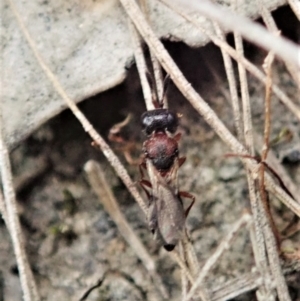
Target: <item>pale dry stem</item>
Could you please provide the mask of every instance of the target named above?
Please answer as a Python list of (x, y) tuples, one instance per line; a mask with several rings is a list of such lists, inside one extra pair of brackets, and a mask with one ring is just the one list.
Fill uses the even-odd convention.
[(202, 283), (204, 279), (208, 274), (209, 272), (219, 259), (222, 255), (224, 251), (229, 249), (231, 245), (231, 243), (236, 236), (238, 231), (244, 226), (249, 224), (252, 220), (251, 216), (247, 213), (246, 213), (242, 215), (242, 217), (233, 225), (232, 226), (230, 232), (223, 239), (214, 252), (208, 259), (204, 264), (197, 276), (195, 282), (191, 288), (185, 301), (189, 301), (196, 293), (199, 287)]
[(297, 17), (300, 22), (300, 2), (297, 0), (289, 0), (286, 2), (288, 2), (293, 11)]
[(214, 286), (213, 288), (210, 292), (211, 297), (211, 301), (219, 301), (230, 300), (240, 295), (254, 290), (258, 288), (262, 285), (262, 277), (259, 273), (255, 272), (247, 274), (238, 277), (233, 280), (230, 280), (220, 286)]
[(9, 153), (4, 141), (4, 129), (2, 121), (2, 107), (0, 107), (0, 167), (4, 198), (4, 203), (1, 195), (1, 211), (6, 223), (12, 242), (13, 248), (16, 258), (23, 296), (25, 301), (37, 301), (40, 299), (34, 278), (28, 260), (25, 248), (21, 226), (18, 214), (17, 204), (13, 184)]
[[(269, 207), (267, 196), (266, 192), (264, 188), (264, 166), (265, 165), (261, 164), (260, 169), (260, 192), (262, 201), (259, 205), (261, 206), (263, 227), (264, 234), (268, 257), (270, 264), (271, 271), (275, 282), (279, 300), (283, 301), (287, 301), (291, 300), (285, 279), (283, 274), (281, 268), (277, 246), (276, 240), (274, 234), (277, 230), (274, 223)], [(266, 160), (268, 152), (269, 146), (269, 140), (271, 121), (271, 114), (270, 110), (271, 102), (271, 96), (272, 70), (271, 70), (274, 57), (274, 53), (269, 53), (265, 60), (263, 67), (266, 73), (268, 80), (266, 85), (265, 106), (265, 117), (264, 140), (263, 148), (262, 153), (262, 162)]]
[(110, 216), (117, 226), (119, 231), (128, 244), (133, 250), (139, 258), (145, 267), (149, 272), (153, 280), (158, 286), (163, 297), (168, 299), (168, 294), (166, 289), (163, 285), (162, 280), (160, 276), (157, 272), (155, 262), (144, 246), (140, 239), (135, 233), (127, 221), (120, 208), (117, 201), (114, 196), (109, 185), (108, 184), (104, 173), (101, 168), (100, 164), (92, 160), (90, 160), (85, 164), (84, 169), (88, 177), (89, 182), (94, 191), (105, 210)]
[(183, 271), (188, 279), (193, 285), (194, 282), (194, 278), (191, 273), (187, 267), (185, 262), (182, 260), (181, 255), (179, 255), (177, 251), (173, 251), (168, 253), (173, 260), (178, 264), (181, 269), (181, 271)]
[[(254, 221), (255, 235), (256, 236), (252, 237), (255, 242), (253, 248), (255, 256), (256, 265), (264, 277), (267, 277), (268, 272), (264, 239), (261, 222), (262, 218), (258, 209), (258, 204), (259, 200), (257, 197), (255, 190), (255, 182), (251, 175), (250, 171), (245, 168), (246, 172), (251, 207)], [(242, 102), (243, 128), (244, 134), (245, 146), (250, 155), (254, 156), (254, 144), (253, 137), (252, 118), (247, 76), (244, 66), (238, 61), (238, 70), (240, 82)], [(271, 295), (272, 289), (267, 281), (263, 281), (263, 287), (259, 288), (258, 292), (256, 293), (258, 300), (266, 300), (266, 296)], [(236, 31), (234, 31), (234, 37), (236, 52), (239, 57), (244, 57), (243, 43), (240, 34)], [(236, 11), (237, 0), (233, 1), (233, 9)]]
[(4, 200), (3, 194), (1, 188), (0, 191), (0, 212), (8, 230), (9, 225), (8, 224), (8, 220), (6, 206)]
[[(187, 293), (189, 289), (189, 285), (188, 278), (186, 274), (182, 268), (181, 271), (181, 290), (182, 300), (184, 301), (186, 297)], [(184, 262), (185, 266), (187, 266), (187, 263), (185, 258), (185, 254), (182, 241), (180, 241), (178, 245), (180, 259)]]
[(270, 225), (266, 215), (265, 209), (263, 208), (262, 203), (259, 203), (262, 219), (263, 229), (265, 240), (268, 257), (270, 265), (271, 272), (275, 283), (278, 296), (279, 300), (284, 301), (291, 301), (287, 286), (286, 281), (282, 272), (280, 261), (278, 254), (276, 241)]
[(147, 110), (152, 110), (154, 109), (154, 105), (152, 99), (152, 94), (151, 90), (146, 74), (147, 74), (147, 70), (146, 61), (143, 52), (141, 40), (140, 36), (135, 27), (130, 20), (131, 19), (128, 19), (128, 23), (131, 35), (132, 43), (134, 51), (134, 55), (141, 84), (144, 98)]
[[(235, 122), (236, 129), (237, 131), (237, 135), (240, 141), (242, 141), (243, 136), (242, 131), (243, 127), (242, 126), (240, 109), (239, 98), (238, 96), (236, 80), (233, 68), (232, 62), (230, 57), (223, 48), (220, 48), (222, 55), (227, 78), (229, 85), (230, 94), (230, 98), (232, 105)], [(213, 24), (217, 37), (225, 43), (226, 42), (225, 35), (224, 33), (216, 22), (213, 22)]]
[[(164, 94), (164, 90), (163, 79), (162, 70), (158, 60), (157, 59), (151, 50), (150, 49), (150, 53), (153, 71), (155, 83), (156, 88), (158, 96), (158, 100), (156, 101), (162, 100)], [(149, 10), (149, 5), (148, 0), (140, 0), (141, 5), (141, 9), (150, 24), (151, 24), (151, 22)], [(168, 108), (168, 104), (166, 96), (164, 99), (164, 108)]]
[[(280, 36), (280, 32), (276, 24), (272, 15), (260, 0), (257, 0), (257, 4), (259, 7), (260, 13), (266, 26), (268, 30), (276, 36)], [(285, 64), (287, 69), (297, 85), (300, 90), (300, 74), (299, 76), (300, 71), (292, 65), (291, 64), (286, 62)], [(300, 59), (300, 52), (299, 54), (299, 61)], [(297, 5), (300, 6), (300, 4)]]

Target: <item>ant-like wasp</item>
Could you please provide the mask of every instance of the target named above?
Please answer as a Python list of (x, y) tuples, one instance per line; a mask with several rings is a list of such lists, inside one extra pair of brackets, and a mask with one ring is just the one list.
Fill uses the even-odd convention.
[[(163, 108), (164, 102), (164, 95), (159, 102), (156, 92), (156, 98), (153, 102), (155, 109), (142, 113), (141, 120), (144, 132), (148, 135), (148, 139), (143, 143), (143, 161), (140, 165), (140, 169), (142, 177), (140, 184), (147, 195), (149, 200), (148, 224), (155, 238), (163, 244), (164, 248), (168, 251), (172, 251), (182, 236), (185, 230), (185, 220), (188, 213), (195, 201), (195, 197), (187, 192), (182, 192), (178, 190), (178, 169), (185, 161), (185, 157), (179, 157), (178, 143), (181, 137), (181, 133), (175, 134), (178, 127), (178, 117), (175, 113)], [(181, 197), (191, 198), (192, 202), (185, 212)], [(146, 168), (150, 182), (144, 179), (142, 168)], [(164, 84), (164, 93), (166, 90)], [(146, 189), (149, 188), (150, 192)]]
[[(167, 251), (172, 251), (184, 234), (186, 217), (196, 198), (187, 192), (178, 191), (178, 171), (180, 167), (185, 161), (185, 157), (179, 157), (178, 143), (181, 137), (181, 133), (175, 134), (178, 128), (178, 115), (164, 108), (164, 102), (166, 90), (166, 85), (168, 77), (167, 76), (164, 82), (163, 96), (160, 101), (155, 84), (154, 86), (154, 97), (153, 102), (155, 109), (144, 112), (141, 117), (141, 121), (143, 130), (148, 137), (143, 144), (143, 157), (142, 161), (139, 165), (142, 179), (140, 181), (141, 186), (145, 192), (149, 200), (148, 216), (147, 217), (149, 227), (157, 240), (162, 244)], [(122, 122), (117, 124), (110, 130), (109, 139), (116, 142), (126, 142), (119, 134), (121, 128), (129, 122), (129, 116)], [(186, 211), (184, 208), (181, 197), (189, 198), (193, 200)], [(149, 181), (144, 178), (143, 169), (147, 170)], [(129, 162), (133, 162), (132, 158)], [(129, 157), (127, 152), (127, 158)]]

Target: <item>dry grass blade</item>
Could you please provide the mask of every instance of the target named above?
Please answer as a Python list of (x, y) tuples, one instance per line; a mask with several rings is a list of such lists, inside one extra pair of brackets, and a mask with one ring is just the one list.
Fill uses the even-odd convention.
[(218, 286), (214, 287), (210, 292), (211, 297), (211, 301), (221, 301), (230, 300), (244, 293), (257, 289), (262, 284), (263, 280), (261, 276), (257, 272), (255, 273), (250, 273), (239, 277), (233, 280), (231, 280), (222, 285), (218, 287)]
[[(186, 300), (184, 299), (186, 298), (189, 286), (189, 284), (187, 276), (183, 269), (181, 271), (181, 290), (182, 300)], [(186, 266), (187, 264), (185, 257), (185, 254), (183, 246), (183, 242), (181, 241), (180, 241), (178, 246), (179, 250), (180, 257), (183, 262), (184, 262)]]
[[(257, 4), (259, 7), (261, 15), (265, 24), (269, 31), (275, 35), (275, 36), (279, 36), (280, 35), (280, 31), (279, 31), (271, 13), (269, 12), (261, 1), (257, 0)], [(299, 71), (292, 65), (288, 63), (286, 63), (286, 67), (289, 72), (297, 85), (298, 85), (298, 88), (300, 88), (300, 82)]]
[(199, 287), (208, 273), (211, 269), (214, 266), (225, 250), (229, 249), (230, 245), (230, 244), (235, 237), (235, 236), (240, 229), (242, 227), (250, 222), (251, 222), (251, 216), (247, 213), (246, 213), (233, 225), (230, 231), (218, 246), (214, 253), (213, 253), (205, 263), (197, 277), (194, 284), (193, 285), (189, 292), (185, 301), (189, 301), (196, 293)]
[(6, 206), (4, 200), (3, 193), (2, 195), (2, 190), (0, 190), (0, 212), (5, 223), (8, 229), (8, 220)]
[[(277, 245), (275, 238), (274, 233), (277, 234), (277, 230), (274, 223), (270, 210), (269, 206), (266, 192), (264, 186), (264, 177), (265, 173), (264, 168), (262, 163), (260, 167), (260, 186), (261, 206), (263, 227), (264, 234), (270, 266), (273, 277), (275, 282), (279, 300), (284, 301), (291, 300), (288, 290), (286, 282), (282, 272), (278, 254)], [(269, 146), (269, 141), (271, 118), (270, 108), (271, 100), (271, 91), (272, 73), (271, 68), (274, 58), (273, 53), (269, 53), (265, 60), (264, 67), (268, 80), (266, 87), (265, 106), (265, 120), (264, 139), (264, 143), (262, 153), (262, 162), (266, 160), (268, 152)]]
[(194, 278), (199, 270), (199, 264), (194, 247), (187, 233), (187, 231), (185, 231), (184, 238), (183, 236), (182, 243), (183, 248), (185, 255), (185, 259)]
[(4, 202), (3, 202), (1, 193), (1, 210), (11, 237), (14, 251), (16, 258), (23, 295), (25, 301), (38, 301), (39, 297), (37, 289), (31, 269), (28, 260), (25, 249), (18, 213), (16, 200), (12, 177), (11, 167), (8, 150), (4, 141), (4, 130), (2, 122), (2, 107), (0, 107), (0, 167), (4, 197)]
[[(271, 53), (269, 53), (265, 60), (264, 66), (263, 66), (267, 75), (268, 80), (266, 84), (265, 105), (265, 116), (264, 137), (264, 141), (262, 149), (261, 157), (261, 161), (264, 162), (266, 161), (269, 149), (269, 140), (271, 124), (271, 87), (272, 83), (271, 66), (275, 56)], [(270, 206), (267, 194), (264, 187), (265, 177), (265, 168), (264, 164), (260, 164), (260, 168), (259, 172), (260, 176), (260, 181), (259, 186), (260, 194), (263, 206), (270, 224), (274, 233), (278, 237), (278, 233), (271, 214), (270, 210)]]
[[(264, 277), (268, 277), (268, 271), (267, 266), (266, 253), (261, 221), (262, 219), (258, 206), (259, 199), (257, 197), (255, 190), (255, 182), (249, 170), (246, 167), (246, 172), (251, 206), (254, 222), (255, 235), (252, 236), (253, 248), (254, 251), (256, 264), (261, 273)], [(243, 120), (243, 126), (245, 145), (248, 152), (253, 156), (254, 154), (254, 144), (252, 122), (252, 118), (247, 76), (244, 66), (238, 61), (238, 70), (240, 82), (242, 102)], [(262, 289), (261, 287), (256, 294), (258, 300), (264, 300), (267, 296), (272, 294), (272, 288), (267, 281), (264, 281)], [(239, 57), (244, 57), (243, 42), (240, 34), (236, 31), (234, 31), (234, 38), (236, 51)], [(235, 12), (237, 8), (237, 0), (232, 2)]]
[(300, 19), (300, 2), (297, 0), (289, 0), (287, 1), (294, 12), (298, 19), (299, 21)]
[(213, 3), (206, 0), (198, 1), (189, 1), (188, 3), (183, 0), (174, 0), (173, 3), (179, 5), (183, 11), (190, 11), (197, 12), (206, 17), (219, 23), (222, 27), (232, 31), (238, 30), (239, 33), (247, 40), (263, 48), (268, 51), (271, 51), (280, 58), (287, 62), (296, 66), (299, 71), (300, 68), (299, 54), (300, 48), (296, 44), (284, 38), (279, 38), (275, 37), (271, 34), (262, 26), (246, 18), (233, 13), (231, 10)]
[[(222, 47), (221, 51), (227, 78), (229, 85), (230, 95), (230, 99), (232, 104), (233, 112), (235, 120), (235, 124), (239, 140), (242, 141), (242, 129), (241, 118), (239, 101), (236, 82), (232, 62), (230, 57)], [(212, 22), (217, 35), (219, 39), (223, 41), (224, 42), (226, 41), (225, 36), (218, 24), (216, 22)]]
[[(159, 100), (163, 98), (164, 94), (164, 90), (163, 77), (161, 67), (157, 59), (151, 50), (150, 49), (150, 53), (153, 71), (156, 89), (157, 91), (157, 95)], [(150, 25), (151, 23), (149, 12), (149, 8), (148, 1), (146, 0), (140, 0), (142, 10), (148, 21)], [(164, 103), (164, 107), (168, 109), (168, 105), (166, 97), (165, 96)]]
[(156, 272), (155, 262), (152, 258), (139, 238), (129, 224), (121, 211), (119, 206), (107, 182), (104, 174), (100, 166), (97, 162), (91, 160), (86, 163), (84, 169), (88, 177), (90, 183), (93, 189), (97, 195), (100, 201), (104, 208), (108, 213), (117, 226), (119, 231), (123, 237), (134, 251), (149, 272), (154, 282), (159, 285), (160, 290), (164, 298), (168, 298), (168, 294), (165, 288), (162, 283), (161, 277)]
[(282, 272), (280, 261), (278, 254), (275, 238), (272, 231), (266, 216), (266, 212), (264, 212), (264, 208), (260, 202), (260, 209), (262, 212), (262, 223), (264, 226), (263, 230), (265, 239), (266, 247), (270, 264), (270, 267), (278, 295), (279, 300), (284, 301), (291, 301), (288, 290), (286, 282), (284, 276)]
[(181, 257), (176, 251), (173, 251), (168, 253), (173, 260), (178, 264), (181, 269), (185, 274), (188, 279), (192, 284), (194, 283), (194, 279), (192, 275), (187, 267), (185, 262), (183, 261)]
[(145, 58), (143, 54), (143, 51), (141, 43), (140, 37), (134, 26), (130, 20), (128, 20), (128, 23), (131, 34), (132, 42), (134, 50), (134, 54), (137, 67), (139, 75), (143, 93), (144, 98), (147, 109), (150, 110), (154, 109), (154, 105), (152, 101), (152, 95), (150, 86), (146, 75), (147, 73), (147, 68)]
[[(147, 23), (137, 4), (132, 0), (120, 0), (126, 11), (148, 45), (153, 51), (163, 67), (181, 92), (198, 112), (202, 115), (205, 120), (227, 145), (232, 149), (234, 153), (247, 154), (246, 150), (243, 146), (229, 131), (215, 113), (201, 97), (191, 86), (165, 49)], [(300, 216), (300, 205), (294, 200), (281, 188), (277, 185), (271, 177), (267, 175), (266, 178), (266, 186), (269, 191), (277, 195), (280, 200), (289, 208), (299, 216)], [(257, 165), (253, 160), (241, 158), (247, 165), (247, 166), (252, 172), (256, 173)]]
[(9, 1), (10, 6), (29, 45), (33, 53), (41, 67), (55, 88), (57, 92), (62, 98), (66, 103), (72, 112), (81, 124), (83, 128), (91, 137), (100, 148), (107, 159), (132, 195), (146, 215), (147, 207), (144, 201), (141, 197), (137, 189), (129, 176), (127, 171), (122, 164), (118, 158), (111, 149), (105, 141), (97, 132), (72, 100), (68, 96), (61, 85), (56, 77), (43, 60), (37, 49), (36, 45), (31, 37), (22, 20), (20, 15), (16, 9), (12, 1)]

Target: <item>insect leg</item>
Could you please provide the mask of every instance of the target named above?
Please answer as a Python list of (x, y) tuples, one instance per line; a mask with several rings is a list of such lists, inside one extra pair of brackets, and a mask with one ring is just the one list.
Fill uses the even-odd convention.
[(121, 131), (123, 127), (124, 127), (129, 123), (132, 116), (130, 115), (132, 114), (128, 114), (126, 118), (121, 122), (118, 123), (111, 127), (111, 128), (109, 131), (108, 139), (111, 141), (121, 143), (127, 142), (121, 135)]
[(150, 182), (146, 180), (142, 180), (138, 182), (140, 183), (142, 189), (144, 190), (149, 200), (148, 214), (147, 215), (148, 225), (152, 233), (155, 234), (155, 230), (157, 229), (157, 208), (153, 195), (151, 195), (147, 189), (148, 188), (152, 188), (152, 186)]
[(192, 202), (191, 203), (185, 211), (185, 216), (187, 217), (189, 213), (189, 212), (194, 204), (195, 202), (195, 196), (194, 196), (191, 194), (187, 192), (183, 191), (179, 191), (179, 195), (182, 197), (192, 199)]
[(152, 187), (151, 183), (148, 181), (144, 179), (143, 179), (139, 181), (139, 183), (142, 189), (143, 189), (147, 196), (150, 201), (151, 199), (152, 198), (150, 193), (149, 192), (146, 188), (147, 187), (151, 189)]
[(184, 163), (186, 161), (186, 157), (181, 157), (178, 159), (178, 164), (180, 168)]
[(143, 169), (145, 169), (146, 171), (147, 168), (145, 160), (145, 157), (143, 157), (142, 161), (139, 165), (139, 171), (142, 179), (144, 179), (144, 174)]
[(178, 133), (172, 138), (175, 139), (178, 143), (180, 141), (182, 134), (183, 133)]

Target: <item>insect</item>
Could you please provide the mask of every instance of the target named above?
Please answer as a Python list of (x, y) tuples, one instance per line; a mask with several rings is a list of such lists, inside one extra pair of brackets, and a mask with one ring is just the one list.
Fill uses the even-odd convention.
[[(178, 190), (178, 170), (185, 161), (185, 157), (179, 157), (178, 143), (181, 137), (181, 133), (175, 134), (178, 127), (178, 118), (176, 114), (166, 109), (163, 109), (163, 101), (159, 102), (154, 101), (155, 109), (142, 114), (141, 121), (143, 129), (149, 138), (143, 144), (143, 161), (140, 166), (142, 178), (140, 184), (147, 195), (149, 200), (149, 209), (147, 218), (149, 227), (153, 234), (155, 239), (161, 243), (167, 251), (172, 251), (184, 233), (186, 216), (194, 203), (195, 199), (192, 195), (186, 192), (182, 192)], [(181, 196), (182, 197), (192, 198), (192, 202), (185, 212)], [(149, 177), (149, 182), (144, 177), (142, 168), (146, 169)]]
[[(154, 166), (150, 159), (146, 160), (146, 166), (150, 181), (142, 179), (141, 184), (145, 191), (149, 199), (149, 209), (147, 218), (149, 227), (153, 234), (155, 239), (162, 244), (167, 251), (172, 251), (184, 234), (186, 216), (194, 201), (194, 197), (186, 192), (178, 192), (177, 173), (179, 166), (178, 157), (168, 172), (162, 175)], [(192, 203), (186, 211), (184, 209), (181, 197), (190, 197), (193, 199)], [(150, 188), (150, 192), (143, 186)]]

